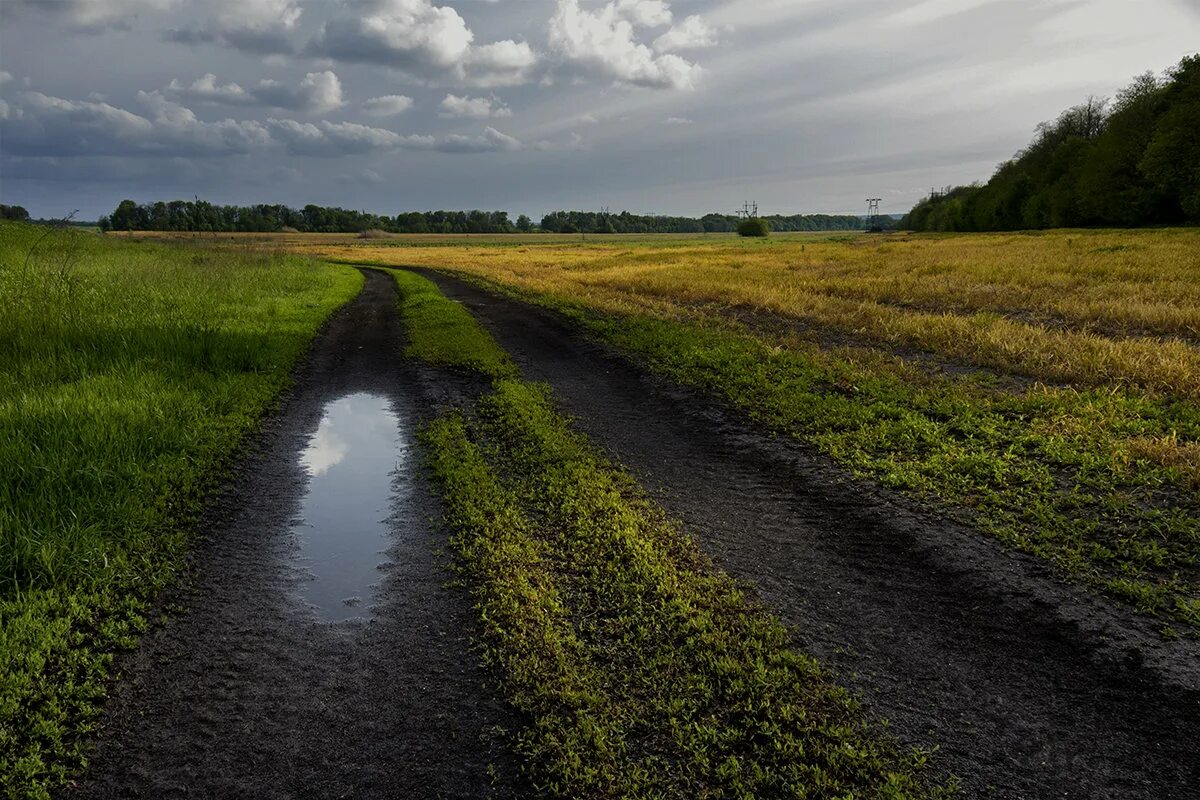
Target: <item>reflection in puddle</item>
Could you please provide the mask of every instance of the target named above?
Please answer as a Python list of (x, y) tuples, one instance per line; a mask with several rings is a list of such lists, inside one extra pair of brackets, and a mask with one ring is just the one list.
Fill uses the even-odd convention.
[(313, 575), (300, 585), (300, 596), (324, 621), (337, 622), (365, 615), (373, 585), (381, 577), (378, 568), (390, 543), (386, 521), (391, 513), (393, 473), (405, 460), (407, 445), (401, 436), (400, 423), (386, 398), (358, 392), (328, 404), (318, 427), (299, 459), (309, 476), (307, 492), (300, 509), (300, 521), (293, 529), (299, 541), (301, 566)]

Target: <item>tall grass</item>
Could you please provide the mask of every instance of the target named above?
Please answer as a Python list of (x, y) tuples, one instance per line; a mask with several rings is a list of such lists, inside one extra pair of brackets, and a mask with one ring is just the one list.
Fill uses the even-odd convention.
[(81, 763), (79, 744), (97, 710), (112, 652), (132, 641), (149, 598), (168, 581), (186, 544), (186, 528), (222, 465), (288, 380), (289, 371), (325, 317), (358, 289), (361, 279), (354, 270), (319, 265), (299, 257), (243, 254), (106, 239), (83, 232), (2, 223), (0, 233), (0, 779), (12, 796), (39, 796)]

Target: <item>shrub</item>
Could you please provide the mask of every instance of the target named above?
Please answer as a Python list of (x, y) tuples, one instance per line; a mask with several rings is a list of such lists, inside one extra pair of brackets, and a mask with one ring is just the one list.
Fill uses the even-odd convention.
[(743, 220), (738, 224), (737, 231), (740, 236), (747, 237), (765, 237), (769, 235), (770, 231), (770, 225), (766, 219), (755, 217)]

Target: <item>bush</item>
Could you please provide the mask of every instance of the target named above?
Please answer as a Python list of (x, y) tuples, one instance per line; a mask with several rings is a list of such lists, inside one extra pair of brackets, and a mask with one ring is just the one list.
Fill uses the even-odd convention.
[(740, 236), (747, 237), (765, 237), (769, 235), (770, 231), (770, 226), (766, 219), (756, 217), (743, 220), (738, 224), (737, 231)]

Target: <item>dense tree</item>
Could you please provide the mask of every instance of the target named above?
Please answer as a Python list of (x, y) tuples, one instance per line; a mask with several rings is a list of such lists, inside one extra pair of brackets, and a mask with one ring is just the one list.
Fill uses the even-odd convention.
[(766, 219), (755, 217), (742, 220), (738, 225), (737, 230), (738, 234), (743, 237), (766, 237), (771, 233), (771, 228)]
[(906, 229), (948, 231), (1031, 229), (1072, 226), (1131, 226), (1155, 224), (1200, 223), (1200, 82), (1200, 55), (1186, 58), (1161, 81), (1149, 73), (1138, 77), (1110, 103), (1093, 98), (1064, 112), (1055, 120), (1038, 126), (1032, 143), (1011, 160), (1001, 164), (987, 183), (954, 188), (922, 200), (900, 223)]
[(24, 207), (17, 205), (8, 205), (0, 204), (0, 219), (18, 221), (29, 221), (30, 217), (29, 213)]

